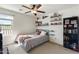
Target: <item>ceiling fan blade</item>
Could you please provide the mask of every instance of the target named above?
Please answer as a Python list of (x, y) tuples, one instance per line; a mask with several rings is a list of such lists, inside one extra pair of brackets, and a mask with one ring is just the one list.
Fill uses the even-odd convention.
[(21, 6), (24, 7), (28, 9), (32, 9), (24, 5)]
[(32, 11), (27, 11), (29, 12), (25, 12), (25, 14), (30, 12)]
[(36, 5), (34, 3), (32, 9), (34, 9)]
[(43, 5), (39, 4), (37, 5), (37, 9), (38, 9)]
[(45, 13), (44, 11), (43, 11), (38, 11), (36, 12)]

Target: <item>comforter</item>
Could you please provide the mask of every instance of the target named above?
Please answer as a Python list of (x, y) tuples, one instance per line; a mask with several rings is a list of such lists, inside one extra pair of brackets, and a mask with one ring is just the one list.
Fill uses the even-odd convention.
[(32, 36), (32, 38), (25, 39), (21, 44), (23, 45), (21, 45), (26, 51), (27, 52), (33, 48), (47, 41), (48, 41), (48, 36), (46, 35), (35, 35), (37, 36)]

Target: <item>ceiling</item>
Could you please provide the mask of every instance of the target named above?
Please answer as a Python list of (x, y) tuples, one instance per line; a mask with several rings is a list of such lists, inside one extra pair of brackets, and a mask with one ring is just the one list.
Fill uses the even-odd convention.
[[(78, 6), (78, 4), (43, 4), (41, 5), (43, 6), (38, 9), (46, 12), (45, 14), (38, 13), (38, 15), (46, 15), (50, 13), (56, 12), (64, 9), (70, 8), (76, 6)], [(0, 7), (3, 8), (14, 11), (21, 13), (25, 13), (25, 12), (30, 10), (27, 9), (22, 7), (22, 4), (0, 4)], [(31, 7), (30, 4), (26, 4), (26, 6)], [(30, 13), (29, 13), (26, 15), (34, 15)], [(18, 10), (21, 9), (23, 10)]]

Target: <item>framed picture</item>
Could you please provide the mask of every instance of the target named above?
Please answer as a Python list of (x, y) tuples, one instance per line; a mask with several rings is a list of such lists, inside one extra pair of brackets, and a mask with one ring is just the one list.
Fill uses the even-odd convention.
[(42, 23), (41, 26), (48, 26), (50, 24), (46, 23)]
[(41, 20), (39, 23), (38, 21), (38, 26), (41, 26), (42, 24)]

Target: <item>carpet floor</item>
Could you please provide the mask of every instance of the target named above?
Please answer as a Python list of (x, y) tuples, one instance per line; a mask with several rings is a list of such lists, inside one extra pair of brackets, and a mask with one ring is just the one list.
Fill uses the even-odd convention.
[(24, 49), (19, 46), (15, 45), (17, 44), (9, 45), (8, 47), (10, 54), (78, 54), (78, 52), (73, 51), (69, 49), (67, 49), (54, 43), (47, 42), (39, 46), (34, 48), (30, 51), (28, 52), (30, 53), (26, 53)]
[(58, 45), (54, 43), (52, 43), (48, 42), (44, 44), (37, 47), (33, 49), (28, 53), (32, 54), (74, 54), (78, 52), (76, 52), (71, 50)]

